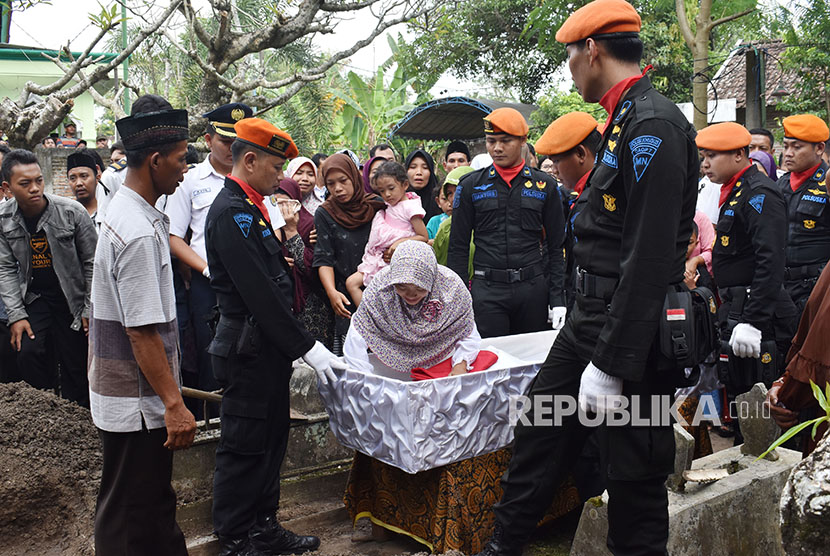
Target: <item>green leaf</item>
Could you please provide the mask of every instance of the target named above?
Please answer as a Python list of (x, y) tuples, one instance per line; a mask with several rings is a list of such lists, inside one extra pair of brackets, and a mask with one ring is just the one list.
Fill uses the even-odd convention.
[[(825, 397), (826, 399), (830, 400), (830, 382), (827, 382), (826, 384)], [(830, 416), (830, 412), (828, 412), (828, 416)]]
[(764, 453), (757, 457), (755, 461), (762, 459), (771, 452), (771, 451), (780, 446), (806, 428), (814, 424), (815, 421), (825, 419), (822, 416), (821, 418), (815, 419), (801, 423), (795, 427), (791, 428), (775, 441), (771, 445)]
[(810, 379), (810, 383), (813, 394), (822, 409), (826, 413), (830, 413), (830, 406), (828, 406), (828, 401), (820, 387), (811, 380)]

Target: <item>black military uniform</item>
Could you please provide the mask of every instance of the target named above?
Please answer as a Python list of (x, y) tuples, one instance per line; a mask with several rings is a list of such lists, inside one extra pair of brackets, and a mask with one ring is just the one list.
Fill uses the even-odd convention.
[[(727, 393), (730, 400), (747, 391), (757, 382), (764, 382), (768, 387), (782, 373), (784, 360), (797, 323), (796, 308), (783, 288), (786, 218), (786, 205), (777, 185), (752, 165), (740, 177), (721, 207), (717, 227), (717, 234), (712, 254), (713, 273), (723, 303), (719, 311), (722, 344), (721, 353), (721, 379), (727, 387)], [(749, 324), (762, 332), (760, 359), (735, 357), (728, 345), (733, 328), (741, 322)], [(742, 442), (740, 432), (736, 430), (736, 445)]]
[(791, 174), (786, 174), (779, 179), (778, 186), (787, 204), (787, 234), (785, 279), (784, 286), (795, 304), (800, 315), (811, 292), (830, 256), (830, 209), (826, 208), (828, 201), (827, 172), (829, 167), (822, 161), (814, 174), (795, 191), (791, 189), (790, 180)]
[[(454, 197), (453, 218), (446, 265), (467, 281), (470, 234), (475, 230), (474, 276), (471, 289), (477, 326), (482, 338), (537, 331), (547, 328), (548, 307), (564, 307), (563, 290), (564, 261), (562, 254), (564, 223), (561, 200), (555, 180), (545, 173), (525, 166), (509, 185), (505, 182), (492, 165), (462, 177)], [(543, 260), (543, 241), (552, 256), (547, 257), (547, 268)]]
[(279, 503), (279, 471), (285, 452), (289, 428), (289, 381), (292, 371), (292, 362), (311, 349), (315, 341), (292, 314), (293, 288), (291, 274), (273, 230), (262, 214), (233, 179), (229, 177), (210, 208), (206, 224), (206, 240), (212, 287), (216, 294), (220, 315), (213, 340), (208, 350), (213, 357), (213, 369), (217, 380), (224, 389), (221, 407), (221, 438), (216, 454), (216, 469), (214, 477), (214, 527), (219, 537), (232, 538), (247, 537), (250, 529), (252, 538), (273, 519)]
[[(597, 163), (572, 211), (574, 238), (573, 252), (577, 268), (577, 296), (574, 308), (528, 394), (577, 398), (581, 375), (590, 361), (607, 374), (623, 379), (623, 396), (641, 396), (639, 416), (650, 420), (649, 395), (673, 395), (675, 366), (659, 356), (658, 325), (668, 287), (683, 281), (685, 253), (691, 232), (696, 199), (699, 164), (694, 130), (674, 104), (655, 91), (645, 76), (630, 88), (617, 105), (600, 145)], [(674, 464), (674, 440), (671, 425), (585, 428), (574, 415), (563, 417), (560, 426), (533, 426), (533, 410), (527, 415), (530, 425), (517, 424), (513, 457), (502, 482), (504, 496), (494, 508), (499, 533), (508, 546), (520, 546), (527, 539), (576, 460), (590, 432), (597, 430), (609, 495), (609, 546), (619, 553), (663, 553), (668, 532), (667, 494), (664, 483)]]

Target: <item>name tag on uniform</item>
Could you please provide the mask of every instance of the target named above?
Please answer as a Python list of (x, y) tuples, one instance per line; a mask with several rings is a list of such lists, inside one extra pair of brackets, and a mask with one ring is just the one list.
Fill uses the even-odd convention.
[(521, 197), (529, 197), (541, 200), (545, 200), (547, 196), (547, 192), (544, 192), (531, 189), (525, 189), (521, 191)]
[(475, 202), (483, 199), (490, 198), (497, 198), (497, 191), (493, 190), (488, 190), (490, 191), (478, 192), (472, 194), (472, 200)]

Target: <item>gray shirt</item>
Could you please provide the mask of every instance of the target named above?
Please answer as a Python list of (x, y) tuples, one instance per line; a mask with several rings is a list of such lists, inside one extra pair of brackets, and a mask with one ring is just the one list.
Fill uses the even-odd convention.
[(168, 364), (177, 384), (181, 385), (179, 362), (179, 348), (169, 242), (169, 222), (166, 216), (148, 203), (132, 189), (123, 186), (114, 197), (102, 224), (96, 254), (92, 293), (92, 317), (90, 325), (90, 357), (89, 366), (90, 400), (93, 421), (100, 429), (112, 432), (129, 432), (141, 430), (143, 420), (149, 430), (164, 427), (164, 405), (142, 373), (135, 359), (126, 328), (155, 324), (163, 342)]

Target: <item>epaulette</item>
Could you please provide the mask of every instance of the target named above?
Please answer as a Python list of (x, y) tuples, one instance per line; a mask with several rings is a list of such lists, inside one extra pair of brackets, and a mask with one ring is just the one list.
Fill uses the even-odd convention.
[(127, 160), (126, 159), (122, 159), (120, 160), (109, 165), (110, 166), (106, 169), (110, 169), (116, 172), (117, 172), (126, 168), (127, 164)]
[(188, 166), (188, 170), (191, 170), (197, 166), (197, 163), (189, 163)]

